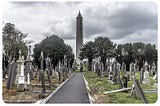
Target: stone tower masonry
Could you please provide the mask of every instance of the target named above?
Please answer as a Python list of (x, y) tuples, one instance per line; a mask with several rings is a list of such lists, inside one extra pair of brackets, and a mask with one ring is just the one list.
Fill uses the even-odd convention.
[(83, 43), (83, 17), (81, 15), (80, 10), (79, 13), (76, 19), (76, 60), (78, 64), (80, 61), (78, 57), (79, 57), (80, 49), (82, 47)]

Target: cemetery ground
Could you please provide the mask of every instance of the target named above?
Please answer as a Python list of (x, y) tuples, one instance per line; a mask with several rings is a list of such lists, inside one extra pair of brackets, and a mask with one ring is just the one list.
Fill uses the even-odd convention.
[[(91, 96), (93, 97), (94, 103), (143, 103), (143, 101), (139, 98), (134, 97), (132, 94), (132, 97), (130, 91), (126, 92), (116, 92), (107, 94), (103, 94), (103, 92), (108, 91), (115, 90), (119, 89), (119, 84), (112, 84), (108, 82), (108, 77), (101, 77), (97, 76), (97, 74), (93, 72), (89, 71), (88, 72), (85, 68), (84, 73), (84, 75), (88, 83), (88, 85), (90, 89), (89, 91)], [(143, 93), (145, 94), (146, 98), (148, 103), (155, 103), (157, 101), (158, 97), (158, 96), (157, 92), (152, 92), (154, 93), (148, 92)], [(157, 88), (154, 84), (155, 82), (156, 81), (152, 79), (153, 77), (154, 76), (150, 77), (150, 85), (140, 84), (143, 90), (150, 90), (157, 89)], [(140, 79), (140, 75), (138, 71), (136, 74), (136, 78), (139, 80)], [(128, 87), (131, 87), (132, 85), (132, 81), (128, 81)]]
[(24, 92), (18, 92), (16, 87), (15, 87), (11, 90), (7, 90), (6, 87), (7, 79), (3, 79), (3, 84), (2, 82), (3, 87), (2, 89), (3, 101), (6, 103), (34, 103), (38, 101), (39, 100), (45, 99), (48, 95), (50, 95), (59, 85), (60, 87), (61, 82), (62, 84), (64, 80), (68, 79), (66, 77), (63, 81), (62, 78), (61, 81), (57, 81), (57, 76), (55, 73), (55, 75), (51, 77), (52, 89), (50, 89), (47, 77), (47, 75), (45, 75), (45, 81), (46, 91), (44, 96), (42, 97), (40, 97), (41, 88), (42, 84), (41, 86), (41, 81), (39, 81), (38, 77), (35, 78), (31, 81), (30, 86), (30, 90), (27, 91), (26, 89)]

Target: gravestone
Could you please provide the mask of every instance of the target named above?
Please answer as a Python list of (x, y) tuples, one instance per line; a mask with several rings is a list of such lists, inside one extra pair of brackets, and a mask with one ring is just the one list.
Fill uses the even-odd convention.
[(124, 61), (121, 66), (121, 71), (124, 71)]
[(137, 64), (138, 60), (135, 60), (134, 67), (134, 72), (139, 71), (138, 69), (139, 69)]
[(142, 67), (140, 71), (140, 83), (142, 84), (144, 76), (144, 68)]
[(19, 68), (20, 66), (20, 74), (18, 76), (18, 86), (17, 84), (18, 88), (18, 91), (24, 91), (25, 78), (24, 73), (24, 56), (21, 57), (19, 63), (21, 61)]
[(156, 73), (153, 78), (155, 81), (156, 79), (156, 84), (158, 80), (157, 76), (158, 77)]
[(41, 50), (41, 66), (40, 64), (41, 68), (40, 73), (40, 77), (42, 88), (41, 94), (39, 95), (44, 95), (45, 91), (45, 84), (44, 71), (44, 64), (43, 66), (44, 61), (43, 52)]
[(104, 77), (104, 65), (102, 61), (101, 64), (101, 77)]
[(132, 80), (132, 78), (134, 71), (134, 63), (132, 63), (134, 62), (130, 63), (130, 80)]
[(143, 84), (150, 84), (149, 73), (148, 71), (145, 71), (144, 74)]
[(52, 70), (51, 58), (50, 60), (49, 56), (47, 56), (46, 61), (46, 67), (48, 70), (50, 74), (51, 77), (53, 73)]
[(2, 62), (3, 66), (3, 78), (6, 78), (6, 76), (8, 72), (9, 59), (7, 55), (8, 54), (3, 53), (3, 64)]
[(27, 88), (31, 87), (30, 86), (30, 74), (28, 72), (27, 79)]
[(113, 69), (114, 74), (111, 82), (112, 84), (116, 84), (117, 82), (118, 70), (117, 66), (117, 62), (115, 60), (113, 67), (114, 71)]
[(126, 76), (128, 80), (129, 82), (130, 80), (130, 76), (128, 71), (126, 74)]
[(137, 79), (135, 78), (137, 77), (132, 77), (133, 79), (133, 86), (131, 92), (131, 95), (134, 95), (132, 93), (136, 93), (134, 92), (136, 91), (138, 95), (138, 97), (142, 98), (141, 99), (144, 103), (148, 103), (146, 98), (140, 85)]
[[(66, 78), (67, 80), (68, 75), (68, 71), (69, 67), (68, 68), (68, 63), (66, 55), (64, 57), (64, 62), (62, 71), (63, 73), (63, 82)], [(80, 70), (82, 73), (83, 69), (83, 62), (80, 62)]]
[(94, 67), (94, 71), (95, 73), (98, 68), (98, 62), (96, 60)]
[(99, 76), (101, 76), (101, 70), (102, 72), (101, 63), (101, 58), (99, 56), (97, 60), (98, 61), (98, 65), (97, 74)]
[(8, 75), (7, 84), (6, 82), (6, 87), (8, 90), (13, 88), (15, 84), (16, 77), (17, 71), (16, 73), (17, 69), (17, 62), (16, 64), (15, 59), (13, 59), (13, 61), (9, 64), (9, 68), (8, 73), (9, 71)]
[(30, 74), (28, 72), (27, 77), (28, 78), (26, 78), (24, 86), (25, 90), (28, 90), (26, 91), (30, 90)]
[(59, 76), (58, 71), (58, 67), (56, 65), (55, 70), (55, 74), (54, 74), (56, 78), (56, 86), (58, 86), (59, 82)]
[(60, 84), (61, 80), (61, 71), (62, 73), (61, 63), (59, 59), (58, 70), (58, 78), (60, 80), (58, 80)]
[(141, 83), (146, 84), (150, 84), (150, 80), (149, 75), (150, 75), (148, 70), (148, 66), (149, 67), (147, 62), (145, 62), (144, 66), (145, 72), (144, 70), (143, 82)]
[(63, 80), (64, 82), (67, 77), (67, 67), (65, 66), (63, 66), (62, 71)]
[(127, 88), (128, 86), (128, 80), (127, 76), (123, 76), (122, 79), (122, 83), (124, 88)]
[(50, 89), (52, 89), (51, 78), (51, 73), (52, 69), (50, 69), (51, 67), (51, 62), (49, 57), (47, 55), (46, 62), (46, 69), (48, 81)]
[(127, 75), (126, 68), (126, 64), (124, 63), (122, 63), (121, 69), (123, 73), (123, 75)]
[(21, 52), (19, 49), (19, 57), (17, 61), (16, 60), (17, 65), (17, 69), (16, 80), (16, 85), (18, 85), (19, 75), (20, 77), (21, 71), (21, 66), (23, 62)]
[(29, 72), (30, 75), (30, 80), (33, 80), (33, 74), (32, 69), (32, 65), (31, 52), (31, 47), (30, 45), (28, 49), (28, 53), (25, 63), (26, 68), (25, 71), (25, 76), (27, 81), (27, 76)]
[(122, 64), (118, 63), (117, 68), (118, 68), (118, 72), (121, 71), (121, 65)]
[(98, 67), (97, 72), (96, 72), (99, 77), (101, 74), (101, 65), (99, 61), (98, 63)]
[(109, 82), (111, 82), (114, 74), (113, 75), (112, 64), (110, 64), (109, 73), (108, 83)]
[(155, 62), (153, 62), (151, 70), (151, 75), (157, 74), (156, 73), (156, 67)]
[(123, 88), (122, 79), (121, 81), (120, 75), (120, 73), (117, 77), (119, 86), (119, 89)]

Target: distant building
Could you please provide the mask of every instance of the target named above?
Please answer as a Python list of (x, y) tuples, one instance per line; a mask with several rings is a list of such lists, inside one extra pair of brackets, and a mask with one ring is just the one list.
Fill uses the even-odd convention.
[(76, 18), (76, 60), (79, 65), (80, 60), (79, 57), (80, 51), (81, 46), (82, 48), (83, 42), (83, 17), (81, 15), (80, 10), (79, 13), (77, 17)]

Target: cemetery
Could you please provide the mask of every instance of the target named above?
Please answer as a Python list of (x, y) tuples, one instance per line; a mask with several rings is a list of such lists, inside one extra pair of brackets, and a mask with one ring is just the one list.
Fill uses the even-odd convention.
[[(3, 82), (3, 96), (4, 102), (9, 103), (35, 103), (37, 100), (46, 98), (49, 94), (53, 91), (64, 81), (71, 75), (71, 71), (70, 73), (67, 72), (66, 74), (63, 64), (62, 65), (59, 61), (59, 68), (58, 66), (56, 70), (53, 70), (50, 66), (50, 62), (48, 58), (45, 60), (48, 60), (48, 64), (46, 61), (46, 69), (43, 68), (44, 61), (43, 52), (41, 52), (41, 70), (36, 69), (38, 68), (33, 68), (32, 61), (30, 57), (30, 53), (29, 52), (25, 61), (24, 58), (21, 54), (21, 51), (19, 51), (19, 58), (17, 61), (13, 60), (9, 65), (8, 75), (4, 75)], [(25, 66), (25, 70), (24, 68)], [(59, 74), (58, 72), (59, 70)]]
[[(6, 22), (2, 30), (3, 40), (2, 73), (2, 96), (4, 103), (12, 104), (13, 103), (43, 104), (66, 103), (105, 104), (132, 104), (130, 103), (151, 104), (156, 103), (158, 99), (158, 51), (155, 43), (148, 43), (141, 41), (128, 41), (121, 43), (113, 42), (115, 39), (108, 35), (108, 31), (105, 36), (96, 36), (92, 40), (83, 43), (83, 18), (79, 9), (79, 12), (76, 18), (76, 40), (76, 48), (70, 45), (65, 42), (66, 33), (62, 31), (64, 35), (57, 35), (52, 32), (51, 34), (46, 33), (41, 41), (34, 43), (25, 39), (29, 35), (20, 31), (15, 24), (7, 23)], [(97, 27), (92, 29), (97, 29), (98, 25), (92, 24)], [(73, 49), (76, 49), (75, 54)], [(53, 22), (48, 22), (48, 24)]]
[[(158, 97), (157, 91), (158, 93), (157, 86), (157, 80), (155, 79), (155, 75), (150, 75), (151, 71), (150, 70), (146, 76), (146, 74), (142, 74), (138, 71), (134, 72), (134, 74), (132, 77), (132, 79), (130, 79), (130, 75), (127, 79), (127, 81), (123, 78), (125, 78), (122, 70), (123, 70), (122, 66), (121, 69), (117, 70), (118, 71), (118, 75), (116, 76), (117, 80), (114, 84), (112, 81), (113, 81), (113, 76), (111, 79), (109, 73), (108, 77), (103, 77), (99, 76), (93, 71), (89, 71), (85, 70), (84, 75), (87, 81), (88, 81), (89, 89), (90, 87), (89, 91), (93, 98), (93, 102), (98, 103), (154, 103), (157, 101)], [(140, 83), (141, 77), (146, 78), (146, 79), (143, 79), (142, 83)], [(147, 67), (147, 64), (145, 64), (145, 67)], [(113, 73), (111, 73), (112, 77), (113, 75)], [(133, 71), (135, 71), (134, 68)], [(147, 78), (146, 77), (147, 75)]]
[[(90, 101), (93, 103), (154, 103), (158, 100), (157, 81), (158, 83), (157, 74), (157, 67), (154, 61), (150, 66), (146, 60), (139, 72), (139, 68), (136, 61), (129, 64), (129, 71), (128, 71), (125, 63), (120, 64), (115, 58), (106, 59), (106, 64), (105, 68), (102, 61), (101, 63), (101, 58), (94, 59), (90, 67), (88, 62), (89, 61), (82, 61), (79, 65), (74, 62), (72, 68), (70, 67), (67, 68), (67, 59), (65, 54), (61, 63), (60, 59), (55, 69), (51, 67), (51, 61), (49, 57), (44, 58), (44, 54), (41, 50), (40, 57), (40, 69), (33, 66), (33, 61), (31, 57), (31, 45), (28, 48), (27, 58), (25, 60), (20, 49), (18, 53), (19, 55), (17, 60), (13, 59), (8, 65), (8, 71), (6, 67), (3, 68), (8, 72), (3, 72), (3, 99), (5, 103), (35, 103), (40, 100), (44, 100), (50, 96), (55, 90), (59, 96), (58, 91), (60, 94), (62, 88), (66, 86), (70, 82), (81, 76), (80, 75), (79, 72), (83, 74), (88, 84), (87, 90), (81, 92), (88, 92), (92, 99)], [(46, 103), (53, 103), (54, 99), (51, 97)], [(74, 88), (71, 84), (68, 86)], [(54, 103), (59, 103), (62, 101), (56, 102)], [(63, 81), (65, 86), (62, 85)], [(67, 94), (64, 96), (71, 95)], [(91, 69), (89, 72), (89, 68)], [(72, 88), (67, 88), (70, 89)]]

